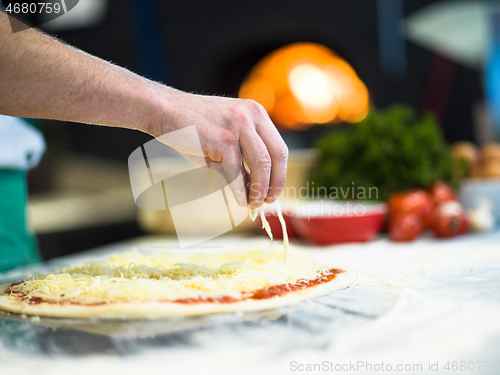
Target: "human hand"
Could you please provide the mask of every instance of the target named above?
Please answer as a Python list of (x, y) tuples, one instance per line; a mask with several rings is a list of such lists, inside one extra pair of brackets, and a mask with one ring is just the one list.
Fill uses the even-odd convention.
[(202, 152), (195, 152), (191, 145), (179, 143), (171, 146), (187, 157), (205, 157), (210, 161), (236, 165), (242, 173), (231, 185), (236, 201), (242, 206), (247, 204), (246, 184), (248, 177), (243, 164), (244, 159), (250, 170), (249, 193), (248, 202), (253, 207), (259, 207), (263, 202), (272, 203), (282, 191), (285, 184), (288, 149), (263, 107), (254, 101), (211, 96), (189, 94), (154, 82), (122, 68), (78, 50), (33, 29), (26, 30), (21, 33), (11, 33), (8, 17), (0, 11), (0, 50), (2, 54), (0, 61), (0, 113), (12, 116), (49, 119), (134, 129), (146, 132), (156, 137), (194, 125), (201, 142)]
[[(200, 139), (203, 155), (199, 155), (190, 144), (175, 144), (169, 145), (189, 159), (204, 158), (210, 162), (226, 163), (238, 166), (241, 172), (231, 186), (238, 204), (247, 205), (247, 187), (248, 189), (248, 203), (255, 209), (264, 203), (273, 203), (283, 190), (286, 178), (288, 148), (263, 107), (256, 101), (212, 96), (195, 95), (164, 87), (163, 98), (164, 96), (163, 113), (152, 123), (149, 133), (157, 137), (170, 132), (194, 125)], [(244, 160), (250, 170), (249, 176), (244, 166)]]

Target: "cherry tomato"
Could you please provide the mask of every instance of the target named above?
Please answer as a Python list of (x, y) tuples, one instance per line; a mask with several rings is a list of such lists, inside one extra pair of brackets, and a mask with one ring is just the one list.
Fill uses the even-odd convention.
[(394, 241), (406, 242), (407, 241), (412, 241), (418, 237), (422, 232), (424, 228), (422, 220), (418, 214), (407, 212), (399, 212), (390, 218), (388, 230), (390, 239)]
[(414, 190), (405, 191), (393, 194), (388, 201), (389, 213), (392, 216), (402, 212), (417, 214), (421, 219), (425, 227), (428, 223), (433, 209), (433, 204), (429, 195), (424, 190), (416, 189)]
[(457, 201), (457, 198), (454, 192), (449, 185), (442, 181), (438, 181), (431, 185), (431, 186), (428, 190), (429, 195), (434, 205), (436, 206), (449, 201)]
[(448, 201), (436, 207), (431, 217), (430, 228), (433, 233), (436, 237), (452, 237), (469, 232), (470, 227), (470, 223), (466, 214), (459, 202), (453, 201)]

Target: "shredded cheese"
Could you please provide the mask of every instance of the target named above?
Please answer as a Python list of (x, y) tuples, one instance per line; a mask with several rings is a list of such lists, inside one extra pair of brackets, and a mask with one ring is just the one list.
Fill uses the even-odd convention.
[(285, 221), (282, 214), (279, 202), (277, 201), (276, 200), (277, 208), (277, 213), (280, 223), (282, 227), (283, 238), (284, 250), (284, 261), (285, 265), (287, 263), (288, 253), (288, 246), (289, 242), (287, 230)]
[(256, 212), (254, 216), (253, 211), (251, 207), (250, 208), (250, 204), (247, 205), (248, 209), (248, 213), (251, 220), (253, 222), (255, 221), (258, 215), (258, 212)]
[(96, 304), (138, 301), (172, 301), (191, 298), (198, 299), (229, 297), (240, 299), (247, 293), (272, 286), (295, 282), (301, 279), (315, 279), (327, 268), (320, 267), (317, 263), (294, 252), (290, 254), (290, 258), (287, 264), (282, 264), (282, 252), (269, 249), (258, 249), (250, 251), (209, 254), (183, 255), (167, 252), (162, 252), (152, 255), (146, 255), (133, 251), (111, 256), (108, 260), (85, 263), (64, 269), (54, 273), (34, 276), (23, 282), (11, 287), (11, 298), (40, 298), (46, 302), (64, 304), (69, 303)]
[[(278, 200), (275, 203), (278, 217), (282, 228), (283, 237), (284, 257), (284, 263), (287, 263), (288, 254), (288, 250), (289, 240), (285, 221), (282, 214), (280, 205)], [(273, 235), (270, 227), (265, 215), (264, 211), (263, 206), (259, 207), (258, 211), (256, 211), (254, 215), (252, 209), (248, 204), (248, 211), (250, 219), (254, 222), (260, 212), (260, 216), (262, 223), (262, 228), (266, 231), (272, 242), (273, 238)]]
[[(68, 303), (93, 304), (139, 301), (173, 301), (185, 299), (204, 299), (226, 297), (240, 299), (246, 293), (271, 286), (292, 283), (301, 279), (314, 279), (324, 271), (318, 264), (295, 253), (288, 254), (288, 237), (285, 222), (278, 202), (276, 202), (277, 214), (283, 230), (284, 252), (267, 249), (217, 254), (177, 255), (173, 253), (165, 252), (147, 256), (134, 251), (116, 255), (105, 261), (85, 263), (64, 269), (54, 273), (34, 276), (23, 282), (11, 287), (11, 298), (41, 299), (46, 302), (63, 304)], [(253, 222), (260, 212), (263, 227), (272, 240), (272, 233), (262, 207), (254, 214), (248, 205), (249, 216)]]
[(264, 209), (262, 209), (262, 205), (259, 210), (260, 212), (260, 216), (262, 223), (262, 228), (265, 229), (265, 230), (272, 242), (273, 238), (273, 237), (271, 229), (267, 220), (265, 216)]

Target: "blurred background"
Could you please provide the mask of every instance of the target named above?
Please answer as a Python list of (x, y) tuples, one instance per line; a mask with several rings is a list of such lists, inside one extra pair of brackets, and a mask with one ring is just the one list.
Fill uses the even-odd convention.
[[(494, 116), (486, 110), (488, 100), (495, 104), (495, 86), (488, 86), (488, 77), (495, 75), (496, 18), (489, 8), (497, 6), (492, 2), (456, 2), (425, 0), (360, 0), (340, 1), (315, 0), (305, 1), (285, 0), (241, 2), (228, 1), (80, 0), (79, 4), (65, 16), (45, 24), (43, 19), (30, 18), (26, 20), (72, 45), (145, 76), (185, 91), (256, 99), (267, 109), (291, 149), (289, 183), (301, 185), (315, 159), (311, 148), (327, 133), (348, 128), (368, 115), (373, 108), (384, 109), (396, 103), (404, 104), (419, 113), (424, 110), (433, 111), (447, 143), (464, 140), (480, 145), (495, 136)], [(155, 219), (137, 212), (130, 187), (127, 164), (129, 154), (151, 138), (147, 135), (134, 131), (44, 120), (36, 125), (44, 132), (48, 148), (40, 166), (29, 173), (31, 219), (45, 259), (133, 237), (155, 231)]]

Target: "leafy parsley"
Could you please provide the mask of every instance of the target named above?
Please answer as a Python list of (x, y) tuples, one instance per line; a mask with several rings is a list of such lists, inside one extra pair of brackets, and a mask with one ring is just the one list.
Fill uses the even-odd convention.
[(413, 109), (402, 105), (394, 105), (386, 110), (375, 110), (365, 119), (348, 130), (333, 131), (318, 142), (316, 146), (320, 153), (320, 162), (311, 175), (316, 187), (336, 187), (345, 189), (352, 186), (368, 188), (378, 187), (378, 199), (385, 200), (394, 192), (414, 188), (426, 188), (438, 179), (452, 184), (452, 162), (450, 152), (434, 116), (427, 112), (418, 119)]

